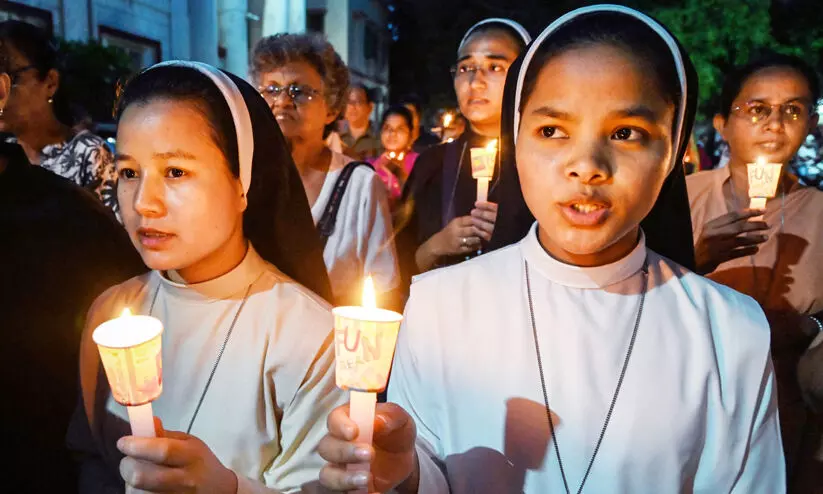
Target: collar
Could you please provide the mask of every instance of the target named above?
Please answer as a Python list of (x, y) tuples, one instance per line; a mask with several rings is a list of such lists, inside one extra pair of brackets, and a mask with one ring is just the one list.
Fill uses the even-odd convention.
[(641, 230), (640, 237), (636, 246), (627, 256), (610, 264), (592, 267), (581, 267), (564, 263), (552, 257), (540, 244), (537, 233), (537, 223), (534, 223), (528, 234), (520, 243), (523, 255), (527, 262), (543, 275), (554, 283), (573, 288), (594, 289), (603, 288), (623, 281), (631, 277), (643, 268), (647, 255), (644, 235)]

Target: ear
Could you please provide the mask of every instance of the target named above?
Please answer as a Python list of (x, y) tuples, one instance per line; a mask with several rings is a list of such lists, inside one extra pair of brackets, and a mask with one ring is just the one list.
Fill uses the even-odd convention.
[(54, 69), (50, 69), (47, 74), (45, 80), (46, 86), (48, 91), (49, 97), (53, 97), (57, 91), (59, 87), (60, 83), (60, 75), (58, 71)]
[(10, 93), (11, 81), (10, 76), (6, 73), (0, 73), (0, 109), (4, 109), (7, 105)]
[(375, 104), (373, 103), (369, 103), (369, 115), (371, 116), (372, 112), (373, 113), (375, 106)]
[(716, 114), (713, 119), (713, 127), (722, 138), (726, 140), (724, 131), (726, 123), (726, 118), (721, 114)]

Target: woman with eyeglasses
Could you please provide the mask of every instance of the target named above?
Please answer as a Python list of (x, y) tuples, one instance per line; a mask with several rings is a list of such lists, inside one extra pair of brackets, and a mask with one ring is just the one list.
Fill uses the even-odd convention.
[(345, 105), (349, 87), (349, 71), (330, 43), (317, 34), (278, 34), (260, 40), (254, 50), (250, 73), (261, 94), (271, 109), (289, 145), (312, 209), (312, 215), (324, 242), (324, 259), (331, 280), (335, 301), (339, 304), (360, 302), (362, 280), (369, 275), (373, 276), (377, 291), (384, 294), (382, 305), (394, 306), (394, 295), (389, 293), (398, 288), (399, 278), (386, 188), (377, 174), (366, 164), (329, 149), (324, 140), (327, 129), (333, 124)]
[[(823, 193), (814, 188), (802, 185), (792, 173), (789, 164), (808, 135), (817, 124), (816, 102), (820, 96), (820, 82), (814, 71), (801, 59), (783, 55), (768, 55), (736, 70), (727, 77), (722, 92), (720, 113), (714, 117), (714, 126), (729, 145), (730, 157), (728, 166), (691, 175), (687, 179), (692, 214), (697, 270), (713, 280), (751, 296), (759, 302), (769, 319), (772, 335), (772, 349), (778, 386), (778, 399), (790, 492), (813, 492), (801, 486), (823, 484), (823, 469), (813, 459), (813, 452), (820, 443), (820, 427), (805, 408), (797, 376), (798, 359), (815, 337), (823, 332), (823, 269), (820, 264), (823, 254)], [(749, 209), (747, 164), (759, 161), (782, 164), (782, 175), (774, 198), (768, 200), (764, 210)]]
[(112, 155), (102, 138), (86, 130), (74, 131), (71, 126), (72, 120), (69, 104), (61, 88), (61, 77), (58, 60), (59, 54), (53, 40), (37, 27), (24, 22), (11, 20), (0, 23), (0, 43), (6, 46), (10, 54), (12, 86), (8, 104), (0, 114), (0, 131), (12, 134), (25, 151), (29, 161), (70, 180), (92, 192), (108, 207), (117, 212), (116, 191), (116, 173)]
[(410, 213), (398, 238), (404, 279), (440, 266), (455, 264), (473, 256), (487, 247), (495, 227), (499, 198), (495, 186), (502, 172), (497, 159), (489, 191), (489, 201), (476, 202), (476, 183), (471, 170), (471, 149), (485, 147), (499, 138), (504, 86), (508, 69), (531, 38), (521, 25), (508, 19), (491, 18), (481, 21), (470, 28), (464, 36), (457, 49), (457, 63), (452, 69), (455, 90), (461, 113), (467, 118), (469, 124), (464, 134), (451, 142), (430, 148), (420, 155), (405, 187), (404, 198), (409, 207)]

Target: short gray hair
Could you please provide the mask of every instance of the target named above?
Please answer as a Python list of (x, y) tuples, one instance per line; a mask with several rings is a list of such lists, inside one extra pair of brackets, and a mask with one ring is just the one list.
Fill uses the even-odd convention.
[(260, 39), (253, 50), (250, 74), (255, 81), (259, 81), (259, 77), (265, 73), (287, 64), (297, 62), (305, 62), (312, 66), (318, 73), (323, 81), (324, 89), (324, 96), (327, 104), (334, 113), (339, 114), (343, 109), (345, 105), (350, 82), (349, 70), (331, 44), (320, 34), (278, 34)]

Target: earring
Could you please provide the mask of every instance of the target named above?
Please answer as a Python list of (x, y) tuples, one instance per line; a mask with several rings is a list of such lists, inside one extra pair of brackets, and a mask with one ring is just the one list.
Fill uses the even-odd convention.
[(0, 108), (0, 117), (2, 117), (4, 113), (4, 108)]
[(53, 102), (53, 98), (51, 97), (49, 97), (47, 101), (48, 101), (49, 104), (52, 104)]

